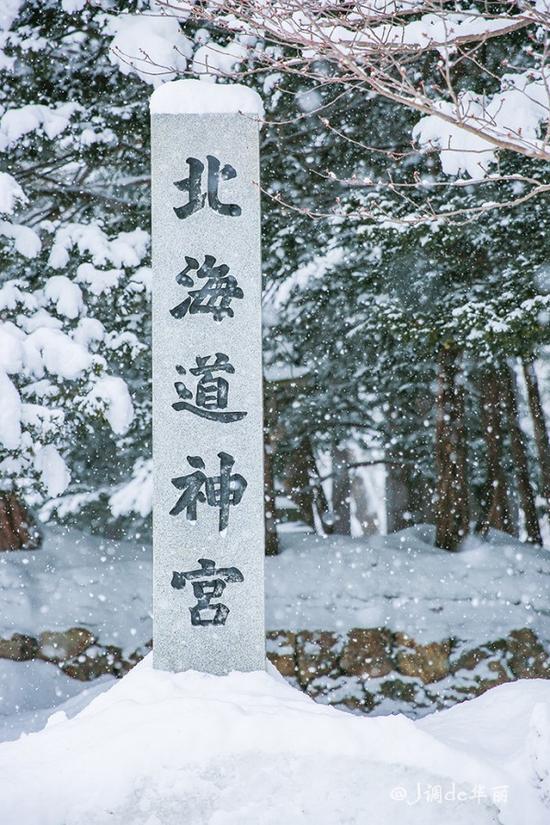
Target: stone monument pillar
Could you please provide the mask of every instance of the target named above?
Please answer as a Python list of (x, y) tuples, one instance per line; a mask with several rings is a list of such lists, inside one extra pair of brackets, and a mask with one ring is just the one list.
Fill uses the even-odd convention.
[(253, 89), (182, 79), (159, 87), (151, 97), (152, 139), (153, 338), (154, 580), (154, 667), (174, 671), (193, 669), (216, 674), (265, 668), (262, 361), (259, 154), (260, 99)]

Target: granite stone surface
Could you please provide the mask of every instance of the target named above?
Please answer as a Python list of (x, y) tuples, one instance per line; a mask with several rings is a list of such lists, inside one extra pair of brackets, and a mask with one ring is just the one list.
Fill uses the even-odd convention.
[(154, 667), (174, 671), (193, 669), (216, 674), (265, 668), (264, 589), (263, 452), (259, 147), (257, 120), (240, 114), (152, 114), (153, 341), (154, 566)]

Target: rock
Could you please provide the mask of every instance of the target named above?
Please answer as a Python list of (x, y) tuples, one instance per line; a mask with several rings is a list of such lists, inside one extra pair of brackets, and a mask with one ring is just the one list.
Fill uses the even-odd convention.
[(87, 649), (86, 654), (81, 654), (66, 661), (61, 665), (63, 672), (70, 677), (82, 681), (90, 681), (104, 675), (113, 675), (119, 677), (125, 673), (125, 662), (120, 648), (113, 646), (102, 648), (93, 646)]
[(36, 658), (38, 651), (38, 643), (35, 638), (22, 634), (14, 633), (10, 639), (0, 639), (0, 659), (7, 659), (17, 661), (27, 661)]
[(268, 652), (267, 657), (269, 660), (283, 677), (288, 678), (296, 677), (297, 673), (297, 665), (295, 657), (293, 656), (280, 655)]
[[(290, 653), (294, 651), (296, 643), (296, 635), (294, 632), (283, 630), (271, 630), (266, 632), (266, 639), (267, 649), (279, 652), (280, 653)], [(289, 648), (283, 652), (282, 648)]]
[(508, 662), (510, 669), (516, 678), (550, 678), (550, 657), (534, 632), (527, 628), (518, 630), (514, 630), (509, 635), (507, 647), (510, 655)]
[(367, 713), (374, 709), (376, 703), (373, 695), (365, 690), (363, 698), (358, 698), (355, 696), (345, 696), (337, 706), (347, 708), (348, 710), (363, 713)]
[(479, 681), (473, 681), (457, 685), (452, 685), (450, 689), (444, 694), (443, 699), (446, 707), (452, 706), (453, 704), (462, 702), (466, 699), (474, 698), (482, 692), (479, 688)]
[(501, 640), (462, 653), (452, 664), (451, 671), (454, 677), (451, 683), (450, 691), (446, 691), (445, 699), (447, 703), (454, 701), (462, 701), (462, 699), (480, 695), (490, 688), (512, 680), (514, 677), (508, 666), (506, 650), (502, 647)]
[(340, 661), (340, 668), (345, 674), (364, 677), (380, 677), (389, 674), (393, 669), (393, 663), (390, 657), (392, 636), (387, 629), (365, 629), (353, 628), (348, 634), (346, 643)]
[(134, 651), (128, 655), (126, 659), (117, 660), (114, 665), (116, 671), (116, 675), (121, 677), (127, 673), (147, 655), (152, 649), (153, 643), (151, 639), (139, 647)]
[(508, 643), (507, 639), (501, 638), (484, 643), (483, 647), (493, 653), (503, 654), (507, 651)]
[(363, 680), (353, 676), (340, 675), (335, 677), (327, 676), (321, 676), (310, 682), (306, 689), (307, 694), (320, 703), (365, 712), (373, 709), (375, 705), (374, 696), (365, 690)]
[(435, 642), (425, 645), (415, 645), (413, 649), (398, 652), (396, 656), (396, 664), (399, 672), (406, 676), (420, 678), (425, 685), (445, 678), (449, 673), (450, 667), (449, 658), (451, 650), (450, 639), (442, 642)]
[(288, 631), (277, 630), (266, 632), (267, 648), (267, 657), (277, 669), (281, 675), (287, 678), (295, 677), (297, 673), (297, 667), (295, 651), (296, 639), (296, 634)]
[(419, 683), (405, 682), (398, 678), (387, 680), (381, 683), (379, 689), (380, 693), (385, 697), (393, 700), (407, 703), (413, 705), (415, 701), (415, 697), (419, 687)]
[(488, 670), (496, 674), (496, 679), (506, 681), (511, 679), (510, 675), (507, 671), (504, 665), (501, 661), (497, 660), (492, 660), (487, 663)]
[(95, 639), (92, 633), (84, 628), (73, 627), (65, 631), (45, 631), (39, 635), (38, 641), (39, 647), (39, 657), (48, 661), (58, 662), (67, 660), (78, 656), (84, 652), (95, 643)]
[(376, 707), (376, 698), (375, 694), (369, 691), (365, 690), (364, 695), (364, 700), (361, 701), (361, 708), (364, 712), (368, 712), (372, 710)]
[(488, 670), (495, 674), (494, 678), (488, 678), (480, 679), (477, 685), (476, 695), (480, 695), (490, 689), (499, 685), (512, 681), (513, 677), (508, 672), (503, 662), (495, 659), (487, 663)]
[(485, 649), (477, 647), (471, 650), (462, 652), (458, 658), (451, 663), (450, 671), (454, 674), (461, 670), (473, 670), (478, 666), (480, 662), (488, 658), (489, 654)]
[(337, 635), (331, 632), (304, 631), (296, 635), (296, 656), (297, 676), (300, 683), (303, 687), (307, 686), (312, 680), (320, 676), (338, 673), (338, 658), (341, 646), (341, 641)]
[(393, 643), (395, 647), (403, 647), (414, 648), (416, 645), (414, 638), (405, 633), (398, 631), (393, 634)]

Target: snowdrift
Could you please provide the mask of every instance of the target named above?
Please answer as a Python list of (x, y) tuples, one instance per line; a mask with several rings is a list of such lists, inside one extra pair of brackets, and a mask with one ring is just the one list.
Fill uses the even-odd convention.
[(150, 656), (126, 676), (93, 699), (70, 720), (62, 709), (52, 715), (43, 730), (0, 745), (0, 822), (4, 825), (280, 825), (376, 825), (397, 821), (402, 825), (489, 825), (543, 825), (550, 817), (550, 747), (549, 738), (550, 682), (533, 680), (504, 685), (475, 700), (414, 723), (402, 716), (373, 718), (356, 717), (315, 703), (271, 671), (215, 677), (194, 672), (171, 674), (153, 670)]

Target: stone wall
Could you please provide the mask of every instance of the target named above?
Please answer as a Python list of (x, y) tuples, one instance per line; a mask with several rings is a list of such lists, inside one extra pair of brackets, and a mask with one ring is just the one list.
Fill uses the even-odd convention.
[(0, 658), (17, 661), (42, 660), (56, 665), (69, 677), (82, 681), (89, 681), (106, 674), (118, 677), (122, 676), (143, 658), (151, 647), (151, 641), (126, 657), (118, 646), (101, 646), (90, 631), (81, 627), (75, 627), (64, 631), (45, 631), (36, 638), (22, 634), (13, 634), (11, 639), (0, 639)]
[(298, 633), (275, 631), (268, 632), (268, 657), (282, 674), (319, 701), (361, 712), (390, 712), (395, 709), (413, 715), (448, 706), (477, 695), (496, 685), (522, 678), (550, 678), (550, 648), (539, 640), (532, 630), (524, 628), (513, 631), (506, 637), (473, 648), (455, 638), (420, 645), (408, 634), (377, 628), (356, 628), (345, 634), (303, 631)]
[[(282, 675), (320, 702), (363, 713), (403, 712), (413, 716), (451, 705), (482, 693), (491, 687), (520, 678), (550, 678), (550, 647), (539, 640), (532, 630), (525, 628), (514, 630), (505, 637), (474, 647), (454, 638), (422, 645), (406, 634), (383, 628), (357, 628), (343, 634), (321, 631), (305, 631), (293, 633), (281, 629), (267, 633), (267, 655)], [(63, 632), (44, 631), (36, 638), (16, 633), (9, 639), (0, 639), (0, 658), (22, 661), (38, 659), (53, 663), (71, 677), (85, 682), (105, 674), (122, 676), (146, 654), (151, 646), (150, 641), (127, 656), (116, 646), (102, 646), (86, 628), (71, 628)]]

